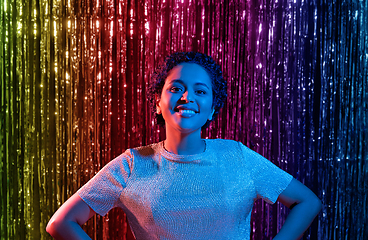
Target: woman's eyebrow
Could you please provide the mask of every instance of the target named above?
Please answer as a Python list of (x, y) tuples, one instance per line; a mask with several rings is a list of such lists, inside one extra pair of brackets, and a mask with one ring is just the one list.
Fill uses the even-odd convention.
[(207, 89), (211, 89), (207, 86), (207, 84), (199, 82), (200, 83), (195, 83), (195, 85), (200, 85), (206, 87)]
[[(169, 82), (170, 84), (173, 83), (177, 82), (183, 85), (185, 85), (184, 81), (180, 79), (174, 79)], [(200, 85), (206, 87), (207, 89), (211, 89), (210, 88), (207, 84), (201, 82), (198, 82), (194, 84), (196, 85)]]
[(176, 82), (177, 82), (184, 85), (184, 81), (183, 81), (179, 79), (174, 79), (169, 82), (170, 84)]

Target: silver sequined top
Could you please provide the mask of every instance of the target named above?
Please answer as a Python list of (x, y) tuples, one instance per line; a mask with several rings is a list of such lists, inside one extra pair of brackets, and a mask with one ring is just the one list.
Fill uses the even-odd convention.
[(292, 176), (285, 172), (257, 153), (251, 150), (239, 142), (220, 139), (206, 139), (206, 149), (203, 153), (192, 155), (177, 155), (164, 150), (163, 142), (128, 150), (110, 162), (95, 176), (78, 191), (79, 196), (98, 214), (105, 215), (111, 208), (118, 207), (123, 209), (127, 216), (130, 225), (137, 239), (145, 239), (149, 240), (158, 239), (226, 239), (237, 240), (250, 238), (250, 221), (252, 208), (255, 200), (262, 198), (271, 203), (275, 202), (280, 194), (292, 180)]

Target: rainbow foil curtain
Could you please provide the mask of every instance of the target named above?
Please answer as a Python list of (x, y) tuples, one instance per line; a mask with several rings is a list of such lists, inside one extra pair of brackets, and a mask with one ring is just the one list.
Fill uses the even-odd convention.
[[(153, 70), (167, 54), (176, 51), (200, 51), (211, 55), (221, 65), (229, 87), (228, 100), (218, 119), (203, 133), (203, 137), (235, 139), (242, 142), (288, 172), (312, 189), (323, 200), (323, 209), (303, 239), (368, 239), (368, 1), (362, 0), (215, 0), (131, 0), (0, 0), (0, 159), (0, 239), (51, 239), (45, 231), (46, 223), (59, 206), (108, 162), (127, 148), (153, 143), (164, 139), (164, 129), (155, 125), (146, 95)], [(271, 239), (281, 227), (289, 210), (279, 204), (269, 205), (262, 201), (256, 201), (252, 219), (252, 239)], [(115, 208), (105, 217), (95, 216), (82, 227), (94, 239), (132, 239), (124, 213)]]

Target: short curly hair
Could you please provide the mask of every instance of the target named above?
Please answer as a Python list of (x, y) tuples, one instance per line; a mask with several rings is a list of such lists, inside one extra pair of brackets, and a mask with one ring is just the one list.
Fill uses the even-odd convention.
[(195, 63), (199, 65), (205, 69), (208, 74), (210, 78), (212, 83), (213, 97), (213, 103), (214, 113), (212, 119), (207, 121), (202, 128), (203, 129), (207, 128), (209, 125), (216, 117), (223, 106), (227, 96), (227, 81), (223, 77), (222, 73), (221, 68), (213, 59), (213, 58), (205, 54), (197, 52), (175, 52), (165, 58), (164, 62), (160, 65), (152, 75), (152, 83), (148, 90), (148, 95), (156, 120), (157, 124), (164, 126), (165, 122), (161, 114), (156, 114), (156, 96), (161, 96), (162, 90), (166, 79), (170, 71), (176, 66), (182, 63)]

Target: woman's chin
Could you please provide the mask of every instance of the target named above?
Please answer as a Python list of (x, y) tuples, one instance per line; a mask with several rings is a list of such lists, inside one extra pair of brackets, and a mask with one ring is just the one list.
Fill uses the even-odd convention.
[(170, 126), (166, 125), (166, 130), (172, 131), (176, 131), (185, 134), (189, 134), (202, 131), (201, 130), (201, 126), (198, 125), (194, 126), (191, 124), (178, 123), (176, 124), (172, 124), (175, 126), (168, 125)]

